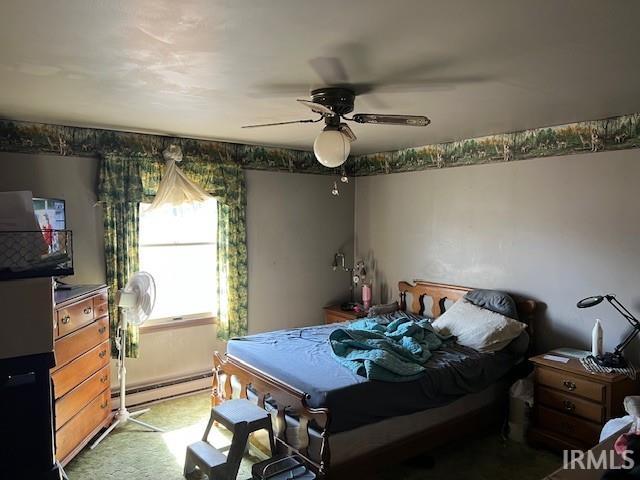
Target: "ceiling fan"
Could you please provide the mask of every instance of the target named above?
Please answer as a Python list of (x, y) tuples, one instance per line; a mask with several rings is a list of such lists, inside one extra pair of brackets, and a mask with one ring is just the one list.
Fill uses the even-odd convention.
[[(360, 41), (340, 44), (333, 50), (332, 55), (312, 58), (308, 63), (322, 81), (322, 87), (311, 90), (310, 99), (297, 99), (320, 117), (318, 118), (244, 126), (243, 129), (301, 123), (316, 123), (324, 120), (325, 127), (314, 142), (314, 151), (320, 163), (331, 168), (341, 165), (350, 153), (350, 143), (356, 140), (355, 134), (344, 121), (373, 124), (423, 127), (432, 123), (428, 117), (419, 115), (357, 114), (347, 117), (354, 109), (355, 98), (364, 94), (363, 102), (378, 108), (387, 108), (374, 92), (398, 93), (431, 91), (455, 88), (457, 85), (484, 82), (490, 78), (479, 75), (438, 75), (438, 71), (445, 70), (455, 66), (455, 60), (448, 58), (431, 58), (389, 71), (381, 76), (370, 68), (372, 58), (371, 39), (364, 38)], [(309, 85), (290, 83), (269, 83), (258, 85), (258, 96), (291, 96), (308, 89)], [(368, 78), (368, 82), (351, 81), (340, 58), (345, 58), (349, 66), (353, 68), (357, 78)]]
[(361, 123), (424, 127), (431, 123), (430, 119), (425, 116), (413, 115), (373, 114), (355, 114), (351, 117), (344, 116), (353, 111), (356, 94), (353, 90), (347, 87), (325, 87), (311, 91), (311, 100), (297, 99), (299, 103), (306, 106), (313, 112), (320, 116), (315, 119), (308, 119), (242, 126), (242, 128), (254, 128), (301, 123), (316, 123), (324, 120), (325, 127), (315, 140), (314, 145), (314, 152), (319, 162), (325, 166), (331, 168), (340, 166), (347, 158), (350, 152), (350, 143), (356, 140), (356, 136), (349, 126), (341, 120)]

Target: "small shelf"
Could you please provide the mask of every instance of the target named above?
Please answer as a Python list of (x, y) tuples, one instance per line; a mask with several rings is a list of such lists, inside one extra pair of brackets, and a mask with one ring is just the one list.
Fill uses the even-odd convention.
[(51, 230), (45, 231), (35, 230), (33, 231), (0, 231), (0, 280), (7, 280), (44, 277), (52, 277), (72, 275), (74, 271), (73, 264), (73, 242), (71, 230)]

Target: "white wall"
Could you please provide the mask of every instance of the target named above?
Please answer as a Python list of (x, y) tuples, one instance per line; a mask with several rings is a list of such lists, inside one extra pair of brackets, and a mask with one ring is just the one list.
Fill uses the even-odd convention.
[(377, 263), (377, 279), (373, 294), (388, 299), (397, 297), (397, 281), (417, 278), (476, 287), (506, 289), (546, 303), (546, 308), (537, 330), (538, 347), (542, 349), (562, 345), (588, 347), (595, 316), (602, 318), (605, 331), (605, 347), (612, 350), (627, 330), (625, 322), (609, 305), (604, 304), (588, 310), (578, 310), (575, 306), (577, 300), (590, 295), (613, 292), (630, 308), (640, 314), (640, 190), (636, 187), (640, 174), (640, 150), (629, 150), (468, 167), (357, 178), (356, 190), (356, 242), (358, 255), (369, 255)]
[(338, 250), (343, 250), (352, 265), (354, 192), (353, 184), (340, 184), (340, 197), (331, 196), (330, 191), (334, 178), (327, 176), (256, 171), (247, 171), (248, 210), (247, 215), (249, 270), (249, 328), (252, 333), (284, 328), (317, 324), (323, 321), (322, 306), (348, 299), (350, 277), (347, 273), (332, 271), (333, 254)]
[[(335, 301), (344, 300), (348, 295), (349, 276), (344, 273), (334, 273), (330, 267), (334, 251), (341, 248), (352, 256), (354, 184), (341, 186), (341, 197), (335, 198), (329, 192), (333, 179), (327, 176), (247, 171), (248, 192), (247, 225), (249, 257), (249, 332), (265, 331), (322, 322), (322, 306)], [(0, 191), (27, 189), (37, 195), (66, 198), (68, 225), (74, 231), (75, 275), (69, 278), (70, 283), (105, 283), (103, 240), (102, 209), (96, 205), (97, 159), (88, 158), (0, 153)], [(199, 326), (175, 330), (146, 333), (141, 336), (140, 357), (127, 362), (128, 385), (144, 384), (211, 370), (213, 351), (226, 349), (224, 343), (216, 340), (214, 326)], [(114, 370), (113, 383), (118, 382)]]

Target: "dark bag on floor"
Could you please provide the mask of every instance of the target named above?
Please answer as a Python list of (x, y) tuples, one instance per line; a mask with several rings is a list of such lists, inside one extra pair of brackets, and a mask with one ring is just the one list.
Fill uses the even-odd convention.
[(307, 467), (299, 457), (293, 456), (281, 456), (275, 457), (253, 465), (252, 470), (253, 480), (314, 480), (317, 478), (314, 472)]

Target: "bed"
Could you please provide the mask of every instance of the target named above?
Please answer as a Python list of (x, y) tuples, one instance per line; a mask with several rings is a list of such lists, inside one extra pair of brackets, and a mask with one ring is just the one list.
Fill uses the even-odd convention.
[[(277, 445), (283, 450), (303, 456), (322, 478), (350, 478), (362, 468), (408, 457), (451, 440), (463, 429), (467, 431), (498, 425), (503, 413), (509, 374), (527, 352), (498, 352), (489, 356), (454, 344), (436, 352), (427, 364), (427, 371), (419, 380), (400, 383), (370, 381), (353, 373), (335, 361), (329, 353), (328, 335), (342, 323), (253, 335), (229, 341), (226, 354), (214, 353), (213, 405), (235, 396), (253, 399), (261, 406), (272, 412)], [(448, 304), (461, 298), (470, 288), (423, 281), (399, 283), (400, 311), (436, 318), (445, 311)], [(529, 325), (529, 335), (532, 339), (532, 320), (536, 305), (534, 301), (516, 298), (520, 319)]]

